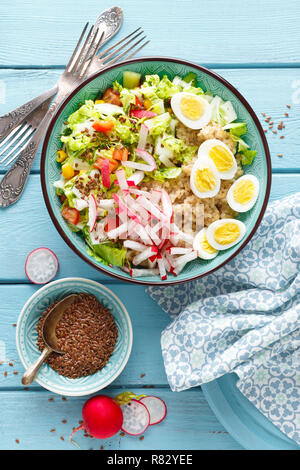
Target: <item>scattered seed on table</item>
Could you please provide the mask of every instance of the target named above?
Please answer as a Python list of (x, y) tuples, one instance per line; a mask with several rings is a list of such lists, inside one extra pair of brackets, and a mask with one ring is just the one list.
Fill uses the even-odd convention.
[(8, 374), (7, 375), (7, 371), (6, 372), (5, 370), (4, 375), (6, 378)]
[(15, 327), (18, 325), (15, 323), (13, 323), (12, 326)]
[(287, 108), (291, 108), (291, 105), (290, 104), (286, 104)]
[(262, 113), (262, 116), (266, 116), (266, 113)]
[(67, 420), (63, 419), (62, 422), (64, 424), (68, 423), (67, 422)]
[(271, 131), (275, 134), (277, 134), (277, 131), (275, 130)]
[(82, 425), (84, 423), (82, 422), (84, 421), (80, 420), (78, 421), (79, 425)]
[(283, 154), (278, 154), (278, 157), (283, 157)]
[(63, 401), (67, 401), (67, 398), (66, 397), (62, 397), (62, 398)]
[(15, 441), (18, 445), (20, 443), (19, 439), (15, 439)]
[(0, 365), (3, 365), (4, 363), (4, 361), (0, 361)]
[(274, 121), (270, 121), (269, 124), (272, 125), (274, 124)]
[(289, 117), (289, 113), (286, 112), (285, 115), (287, 117)]
[(271, 117), (267, 117), (265, 120), (265, 122), (269, 123), (268, 122), (270, 121)]
[(14, 366), (12, 362), (9, 362), (9, 366), (13, 367)]
[(50, 430), (51, 434), (52, 433), (56, 431), (56, 430), (57, 429), (53, 428), (51, 429)]
[(54, 402), (54, 398), (49, 398), (48, 401), (50, 402)]
[(100, 450), (103, 450), (104, 448), (103, 444), (100, 448)]
[(63, 441), (64, 441), (64, 437), (62, 436), (59, 438)]
[(139, 439), (141, 442), (144, 438), (144, 436), (141, 436)]
[(125, 433), (123, 432), (121, 432), (120, 435), (120, 436), (124, 437), (122, 436), (125, 436)]
[(280, 138), (281, 139), (285, 138), (285, 136), (281, 135)]
[(140, 375), (141, 378), (145, 377), (145, 373), (144, 373)]
[(264, 129), (264, 132), (267, 133), (268, 132), (267, 129)]
[(282, 120), (278, 126), (277, 125), (278, 130), (282, 130), (283, 126), (283, 122)]
[(24, 391), (28, 391), (30, 389), (28, 387), (24, 387)]
[(13, 372), (14, 375), (18, 375), (20, 373), (16, 371)]
[(155, 388), (155, 386), (154, 385), (150, 385), (149, 388)]

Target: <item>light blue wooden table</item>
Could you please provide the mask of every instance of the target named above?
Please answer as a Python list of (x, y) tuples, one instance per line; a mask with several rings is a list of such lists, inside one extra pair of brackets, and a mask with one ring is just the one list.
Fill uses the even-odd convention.
[[(23, 369), (18, 358), (15, 343), (15, 324), (22, 306), (36, 288), (28, 282), (24, 272), (24, 264), (27, 253), (39, 246), (47, 246), (57, 254), (60, 264), (59, 277), (82, 276), (103, 282), (121, 298), (131, 315), (134, 332), (134, 344), (132, 354), (126, 369), (106, 392), (112, 395), (123, 389), (144, 392), (144, 386), (155, 385), (155, 393), (167, 401), (168, 417), (163, 423), (148, 430), (144, 439), (117, 436), (104, 442), (78, 436), (77, 440), (83, 449), (99, 449), (101, 444), (110, 449), (240, 449), (240, 445), (233, 440), (212, 413), (200, 389), (194, 389), (180, 393), (171, 393), (166, 379), (160, 351), (160, 332), (169, 322), (167, 315), (158, 308), (145, 292), (144, 288), (118, 282), (97, 272), (82, 261), (67, 247), (51, 223), (41, 194), (38, 157), (35, 162), (23, 197), (16, 205), (0, 212), (0, 340), (5, 343), (8, 362), (0, 366), (0, 449), (69, 449), (73, 447), (68, 441), (69, 432), (81, 417), (81, 408), (85, 399), (71, 398), (66, 401), (34, 384), (27, 392), (22, 386), (20, 380)], [(272, 154), (273, 174), (271, 201), (300, 190), (300, 139), (299, 135), (300, 99), (300, 3), (296, 0), (288, 0), (284, 5), (278, 0), (201, 0), (118, 0), (126, 18), (118, 38), (141, 25), (151, 40), (144, 55), (161, 55), (185, 58), (212, 68), (232, 83), (248, 100), (263, 122)], [(71, 53), (79, 31), (87, 20), (93, 21), (102, 10), (112, 5), (110, 1), (39, 0), (2, 0), (0, 6), (0, 114), (3, 114), (52, 86)], [(266, 113), (274, 123), (273, 130), (277, 130), (277, 125), (283, 118), (286, 128), (276, 134), (269, 130), (261, 113)]]

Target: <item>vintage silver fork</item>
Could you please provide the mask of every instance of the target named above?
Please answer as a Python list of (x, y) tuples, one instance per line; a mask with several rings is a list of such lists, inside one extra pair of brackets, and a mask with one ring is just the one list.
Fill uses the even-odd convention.
[[(56, 97), (37, 128), (34, 134), (27, 143), (16, 162), (12, 167), (5, 175), (0, 184), (0, 206), (6, 207), (16, 202), (20, 196), (25, 186), (31, 167), (45, 131), (50, 121), (58, 106), (62, 101), (87, 75), (90, 67), (103, 38), (103, 32), (99, 40), (97, 38), (98, 30), (92, 35), (93, 28), (91, 28), (82, 46), (81, 44), (86, 32), (88, 26), (87, 22), (83, 30), (73, 53), (63, 73), (60, 77), (57, 83), (58, 92)], [(95, 52), (90, 56), (92, 48)], [(86, 48), (88, 43), (91, 44)]]
[[(34, 133), (40, 121), (48, 109), (42, 105), (45, 103), (49, 103), (57, 91), (57, 84), (53, 88), (44, 93), (4, 116), (0, 117), (0, 141), (3, 139), (0, 143), (0, 157), (2, 156), (0, 163), (6, 162), (5, 166), (8, 166), (22, 151), (26, 147), (26, 142)], [(88, 76), (119, 61), (125, 55), (127, 60), (136, 54), (150, 42), (148, 41), (141, 44), (146, 38), (146, 35), (139, 37), (144, 33), (140, 27), (98, 55), (91, 61)]]

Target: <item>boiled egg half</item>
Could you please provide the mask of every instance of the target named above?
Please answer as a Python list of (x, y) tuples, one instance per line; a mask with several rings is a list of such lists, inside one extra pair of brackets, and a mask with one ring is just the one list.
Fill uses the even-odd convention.
[(229, 248), (240, 242), (240, 240), (244, 237), (246, 230), (245, 224), (239, 220), (233, 219), (221, 219), (214, 222), (207, 228), (207, 238), (208, 242), (211, 246), (217, 250), (224, 250)]
[(176, 116), (183, 124), (189, 128), (194, 129), (200, 129), (206, 126), (210, 122), (211, 118), (211, 109), (210, 105), (207, 100), (199, 96), (192, 93), (185, 92), (175, 93), (171, 99), (171, 107), (173, 111)]
[(203, 259), (206, 260), (210, 260), (216, 257), (218, 253), (218, 250), (214, 249), (208, 242), (207, 237), (207, 230), (208, 229), (204, 228), (198, 232), (194, 238), (193, 242), (193, 246), (194, 250), (198, 252), (198, 256)]
[(190, 179), (190, 186), (193, 192), (197, 197), (202, 198), (210, 198), (215, 196), (219, 192), (220, 188), (220, 178), (217, 171), (216, 167), (212, 161), (208, 159), (198, 159), (194, 164), (191, 172)]
[(234, 211), (239, 212), (245, 212), (251, 209), (254, 205), (257, 199), (259, 191), (259, 182), (257, 178), (253, 175), (244, 175), (237, 179), (228, 191), (227, 196), (227, 201), (229, 205)]
[(198, 150), (198, 159), (207, 158), (213, 161), (218, 171), (220, 178), (226, 180), (233, 178), (237, 170), (237, 163), (235, 158), (233, 154), (227, 145), (220, 140), (216, 139), (210, 139), (203, 142), (200, 146)]

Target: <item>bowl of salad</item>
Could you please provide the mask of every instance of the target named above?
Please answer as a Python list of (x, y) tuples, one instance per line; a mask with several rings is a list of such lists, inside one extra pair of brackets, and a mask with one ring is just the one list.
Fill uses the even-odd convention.
[(225, 264), (243, 248), (254, 234), (264, 213), (270, 192), (271, 176), (270, 154), (263, 130), (253, 110), (240, 93), (229, 83), (215, 73), (201, 66), (179, 59), (150, 57), (130, 60), (109, 68), (88, 79), (73, 91), (59, 108), (48, 129), (42, 151), (41, 170), (42, 188), (47, 207), (54, 224), (65, 241), (80, 257), (100, 271), (126, 281), (151, 285), (184, 282), (207, 275)]

